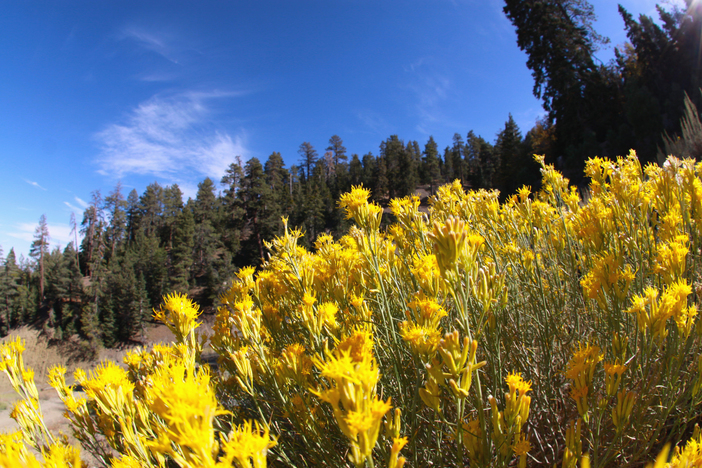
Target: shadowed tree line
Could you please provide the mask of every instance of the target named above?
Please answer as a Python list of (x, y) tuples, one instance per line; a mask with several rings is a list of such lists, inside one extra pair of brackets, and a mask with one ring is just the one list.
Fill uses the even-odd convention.
[[(644, 14), (637, 19), (619, 4), (618, 8), (629, 42), (615, 47), (615, 59), (609, 64), (599, 63), (595, 56), (598, 47), (609, 42), (593, 29), (595, 14), (593, 7), (585, 0), (505, 0), (504, 12), (516, 28), (518, 46), (527, 53), (527, 64), (534, 78), (534, 95), (541, 99), (548, 114), (548, 122), (553, 128), (553, 143), (547, 155), (547, 162), (552, 162), (570, 178), (581, 182), (585, 160), (592, 156), (614, 157), (635, 149), (642, 162), (662, 162), (672, 148), (671, 141), (684, 134), (681, 121), (686, 114), (686, 94), (694, 108), (699, 109), (702, 96), (699, 90), (702, 83), (700, 52), (700, 37), (702, 33), (702, 3), (686, 0), (687, 9), (657, 7), (658, 21)], [(702, 154), (698, 151), (689, 156), (698, 158)]]

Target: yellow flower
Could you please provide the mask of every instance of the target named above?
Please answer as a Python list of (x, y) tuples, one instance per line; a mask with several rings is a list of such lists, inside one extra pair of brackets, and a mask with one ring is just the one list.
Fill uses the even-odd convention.
[(337, 353), (342, 354), (348, 353), (352, 361), (361, 362), (368, 356), (372, 355), (373, 347), (374, 345), (372, 333), (369, 326), (356, 326), (354, 329), (352, 334), (346, 337), (339, 342), (336, 347)]
[(520, 395), (523, 395), (530, 391), (531, 391), (531, 381), (524, 381), (520, 373), (510, 373), (505, 379), (505, 380), (509, 387), (511, 392), (518, 391)]
[(213, 422), (214, 416), (227, 413), (219, 407), (214, 390), (210, 384), (210, 378), (204, 367), (196, 374), (183, 365), (173, 365), (161, 370), (153, 377), (153, 386), (149, 390), (148, 407), (162, 419), (163, 423), (156, 423), (154, 430), (163, 440), (155, 441), (150, 444), (155, 452), (166, 453), (177, 458), (181, 456), (173, 450), (169, 441), (189, 449), (182, 451), (181, 464), (188, 463), (195, 466), (203, 466), (210, 463), (216, 446)]
[(333, 329), (336, 328), (336, 315), (338, 311), (338, 307), (334, 304), (330, 302), (325, 302), (318, 307), (318, 312), (321, 316), (323, 323)]
[(412, 322), (405, 321), (400, 324), (400, 334), (402, 338), (408, 345), (414, 355), (427, 359), (431, 359), (435, 353), (442, 337), (439, 329), (419, 325)]
[(515, 456), (519, 457), (518, 468), (526, 468), (526, 454), (531, 450), (531, 446), (529, 442), (523, 437), (523, 434), (519, 434), (515, 443), (512, 447)]
[(347, 214), (347, 219), (353, 218), (362, 206), (366, 204), (371, 195), (370, 190), (365, 188), (362, 186), (352, 186), (352, 191), (341, 195), (339, 202), (340, 207), (346, 210)]
[(229, 434), (227, 438), (222, 444), (221, 448), (224, 453), (223, 457), (218, 461), (217, 467), (230, 467), (234, 461), (239, 468), (264, 468), (268, 465), (266, 459), (268, 450), (277, 444), (277, 439), (270, 436), (268, 425), (262, 427), (257, 421), (253, 422), (249, 420), (239, 426), (235, 426)]
[(159, 310), (154, 310), (154, 318), (159, 321), (163, 322), (176, 336), (177, 342), (183, 342), (200, 324), (195, 320), (200, 316), (199, 306), (193, 302), (184, 294), (176, 293), (164, 296), (164, 303)]
[(314, 295), (308, 292), (305, 292), (305, 293), (302, 300), (304, 305), (308, 307), (311, 307), (315, 303), (317, 299), (314, 296)]

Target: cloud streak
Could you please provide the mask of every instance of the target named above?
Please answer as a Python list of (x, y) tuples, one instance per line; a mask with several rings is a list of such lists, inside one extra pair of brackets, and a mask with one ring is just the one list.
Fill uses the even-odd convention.
[(33, 186), (42, 190), (46, 191), (47, 189), (43, 187), (38, 183), (34, 181), (31, 181), (27, 179), (24, 179), (25, 182)]
[(84, 209), (85, 209), (89, 207), (89, 204), (80, 198), (76, 196), (75, 195), (74, 200)]
[(120, 177), (126, 174), (154, 175), (170, 179), (180, 179), (187, 173), (203, 176), (220, 177), (238, 154), (246, 159), (245, 136), (243, 131), (233, 137), (212, 124), (213, 112), (210, 105), (213, 100), (234, 96), (234, 93), (184, 93), (168, 97), (155, 96), (136, 107), (126, 118), (124, 122), (110, 125), (96, 135), (101, 151), (98, 161), (100, 174)]
[(434, 70), (428, 71), (431, 66), (426, 59), (420, 59), (405, 68), (409, 78), (406, 88), (413, 94), (413, 112), (417, 118), (416, 130), (427, 135), (435, 132), (438, 127), (456, 127), (457, 123), (445, 115), (446, 102), (452, 98), (455, 94), (454, 86), (448, 74), (443, 74)]
[[(73, 237), (71, 227), (66, 224), (49, 224), (47, 226), (50, 237), (50, 248), (54, 248), (59, 246), (64, 247), (70, 242), (74, 240)], [(14, 231), (5, 233), (9, 236), (31, 243), (34, 239), (34, 235), (37, 225), (34, 223), (17, 223), (14, 227)], [(79, 241), (83, 237), (79, 235)]]
[(82, 209), (74, 205), (69, 202), (64, 201), (64, 203), (71, 211), (79, 213), (83, 211)]
[(172, 41), (164, 34), (158, 34), (134, 27), (127, 27), (122, 30), (122, 38), (133, 40), (142, 47), (163, 57), (167, 60), (175, 64), (179, 64), (175, 50), (170, 44)]

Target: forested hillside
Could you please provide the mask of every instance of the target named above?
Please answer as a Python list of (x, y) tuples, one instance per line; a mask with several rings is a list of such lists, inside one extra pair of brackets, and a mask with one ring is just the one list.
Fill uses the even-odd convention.
[(457, 133), (443, 151), (431, 136), (426, 142), (406, 141), (394, 134), (381, 143), (378, 154), (348, 154), (341, 138), (335, 134), (322, 152), (306, 141), (300, 145), (296, 164), (286, 167), (282, 154), (274, 151), (264, 162), (254, 158), (244, 161), (232, 154), (232, 162), (222, 180), (203, 179), (194, 199), (184, 200), (180, 187), (151, 184), (140, 195), (135, 189), (128, 193), (118, 184), (108, 195), (96, 191), (81, 220), (72, 220), (76, 239), (62, 248), (49, 249), (50, 233), (43, 215), (39, 222), (29, 258), (17, 258), (13, 248), (0, 257), (0, 332), (34, 321), (54, 330), (56, 338), (77, 334), (93, 345), (110, 345), (137, 337), (164, 294), (173, 291), (187, 292), (206, 307), (214, 305), (219, 293), (241, 266), (262, 264), (267, 254), (266, 243), (281, 233), (283, 216), (306, 233), (301, 241), (309, 248), (322, 232), (336, 236), (349, 227), (336, 203), (340, 195), (358, 184), (371, 189), (374, 201), (383, 205), (391, 198), (412, 195), (419, 186), (430, 196), (439, 185), (459, 178), (465, 188), (499, 189), (503, 199), (526, 183), (536, 189), (541, 177), (532, 154), (539, 154), (578, 183), (585, 159), (594, 156), (614, 157), (635, 149), (643, 162), (655, 162), (667, 154), (697, 158), (702, 154), (702, 129), (697, 111), (702, 98), (699, 54), (702, 6), (690, 4), (688, 11), (658, 9), (660, 24), (645, 16), (636, 19), (619, 7), (630, 42), (615, 49), (616, 59), (608, 64), (597, 63), (594, 52), (606, 41), (593, 30), (593, 8), (584, 0), (506, 0), (504, 11), (516, 28), (518, 44), (526, 53), (535, 81), (534, 94), (542, 99), (547, 116), (523, 135), (511, 114), (494, 139), (480, 137), (473, 132)]

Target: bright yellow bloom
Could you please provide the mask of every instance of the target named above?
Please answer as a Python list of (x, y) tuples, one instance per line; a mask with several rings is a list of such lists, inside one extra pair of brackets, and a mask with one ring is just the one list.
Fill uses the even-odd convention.
[(247, 420), (241, 425), (235, 426), (229, 434), (226, 440), (222, 444), (222, 451), (225, 453), (216, 466), (222, 468), (231, 466), (234, 461), (238, 468), (265, 468), (267, 465), (267, 450), (277, 445), (277, 439), (270, 436), (269, 430), (268, 426), (262, 426), (256, 421)]
[(518, 391), (520, 395), (523, 395), (530, 391), (531, 391), (531, 381), (526, 381), (521, 377), (521, 373), (510, 373), (505, 379), (510, 389), (510, 393)]
[(416, 356), (422, 357), (429, 360), (433, 357), (442, 338), (440, 329), (419, 325), (412, 322), (405, 321), (400, 324), (400, 334), (402, 338), (408, 345), (412, 353)]
[(166, 324), (176, 337), (178, 342), (183, 342), (200, 324), (195, 320), (200, 316), (199, 306), (193, 302), (184, 294), (176, 293), (164, 296), (164, 303), (159, 310), (154, 310), (154, 318)]

